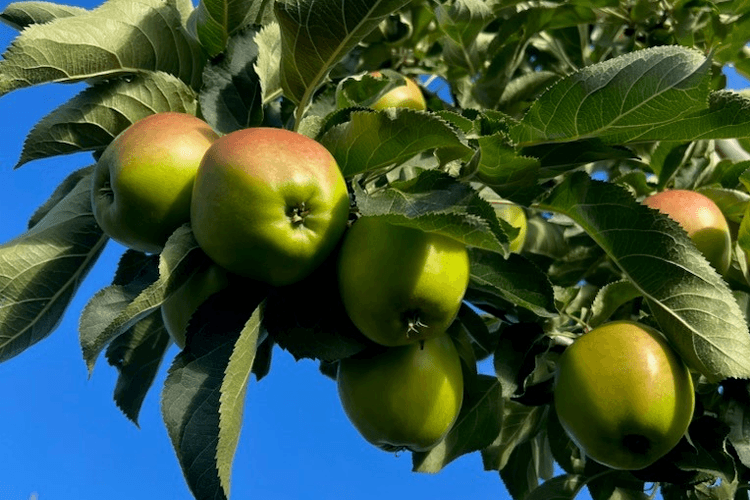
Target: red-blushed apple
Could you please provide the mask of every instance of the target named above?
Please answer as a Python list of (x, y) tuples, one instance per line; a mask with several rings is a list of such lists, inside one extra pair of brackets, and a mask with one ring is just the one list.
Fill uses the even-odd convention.
[(325, 147), (305, 135), (278, 128), (257, 127), (235, 131), (217, 140), (206, 153), (199, 168), (194, 185), (191, 209), (191, 223), (196, 240), (209, 257), (230, 272), (276, 286), (288, 285), (304, 278), (319, 266), (335, 247), (345, 230), (349, 212), (349, 198), (345, 181), (335, 160)]
[(160, 252), (169, 236), (180, 226), (190, 221), (190, 205), (194, 178), (204, 154), (219, 136), (207, 123), (192, 115), (183, 113), (165, 112), (151, 115), (134, 123), (113, 139), (97, 162), (93, 176), (92, 203), (95, 218), (106, 234), (116, 241), (132, 249), (154, 253)]
[(695, 191), (674, 189), (660, 192), (644, 199), (644, 204), (667, 215), (680, 224), (687, 233), (697, 248), (720, 274), (725, 274), (729, 268), (731, 260), (731, 239), (729, 227), (723, 214), (717, 205), (708, 197)]

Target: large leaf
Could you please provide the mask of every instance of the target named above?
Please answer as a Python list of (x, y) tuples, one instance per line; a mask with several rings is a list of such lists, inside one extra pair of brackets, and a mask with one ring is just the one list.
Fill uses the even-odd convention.
[(55, 193), (62, 198), (46, 211), (45, 215), (33, 225), (29, 231), (0, 246), (0, 361), (7, 360), (48, 336), (58, 325), (66, 309), (84, 278), (96, 261), (108, 240), (95, 221), (91, 207), (91, 176), (88, 172), (66, 193)]
[(586, 174), (578, 172), (556, 187), (541, 204), (540, 208), (565, 214), (579, 224), (600, 246), (646, 299), (662, 330), (690, 367), (716, 382), (729, 377), (748, 378), (750, 373), (750, 336), (745, 318), (727, 285), (705, 259), (678, 224), (664, 214), (641, 205), (623, 188), (613, 184), (593, 180)]
[(195, 88), (200, 84), (203, 59), (198, 43), (189, 36), (183, 27), (182, 14), (175, 0), (109, 0), (101, 6), (84, 14), (56, 19), (49, 23), (32, 25), (23, 31), (13, 42), (0, 61), (0, 95), (32, 85), (53, 82), (70, 82), (93, 79), (101, 79), (140, 73), (144, 71), (163, 71), (174, 75)]
[(25, 28), (34, 24), (41, 24), (49, 22), (59, 18), (69, 17), (86, 13), (88, 11), (80, 7), (66, 5), (43, 1), (23, 1), (8, 4), (6, 8), (0, 14), (0, 20), (10, 26), (20, 31)]
[(273, 2), (269, 0), (201, 0), (193, 13), (198, 38), (209, 56), (214, 57), (224, 51), (230, 38), (241, 29), (250, 25), (261, 24), (272, 15), (271, 7)]
[(196, 94), (190, 87), (174, 76), (160, 72), (147, 72), (128, 80), (117, 79), (101, 83), (88, 88), (46, 116), (38, 122), (26, 138), (20, 159), (16, 167), (33, 160), (71, 153), (104, 149), (114, 137), (134, 122), (151, 114), (168, 111), (196, 114), (197, 108)]
[(261, 308), (256, 308), (258, 302), (233, 290), (224, 290), (207, 299), (210, 306), (197, 311), (191, 323), (195, 333), (185, 350), (178, 354), (169, 370), (162, 395), (162, 414), (172, 443), (189, 487), (197, 500), (229, 498), (229, 483), (232, 461), (239, 436), (245, 393), (260, 337)]
[(523, 146), (540, 143), (574, 141), (589, 138), (600, 138), (609, 143), (623, 143), (641, 140), (653, 129), (671, 124), (705, 108), (709, 92), (710, 60), (695, 50), (669, 46), (637, 51), (597, 64), (589, 66), (558, 82), (534, 103), (522, 121), (511, 130), (512, 139)]
[(287, 0), (275, 2), (275, 12), (281, 28), (282, 65), (281, 74), (281, 82), (286, 96), (302, 108), (306, 107), (316, 89), (326, 76), (332, 66), (340, 60), (386, 17), (393, 12), (408, 4), (409, 0), (352, 0), (345, 2), (338, 0)]

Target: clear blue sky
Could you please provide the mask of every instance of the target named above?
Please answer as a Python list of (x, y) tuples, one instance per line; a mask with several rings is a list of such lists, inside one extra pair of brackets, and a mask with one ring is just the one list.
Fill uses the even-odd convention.
[[(191, 499), (160, 416), (159, 395), (168, 365), (162, 366), (157, 380), (142, 408), (139, 430), (121, 414), (111, 399), (117, 373), (101, 357), (92, 377), (88, 378), (78, 341), (77, 323), (81, 310), (91, 295), (109, 283), (122, 248), (111, 241), (93, 271), (87, 278), (55, 333), (19, 356), (0, 365), (0, 500), (110, 500)], [(396, 456), (380, 451), (364, 441), (346, 419), (337, 397), (335, 383), (319, 375), (316, 364), (310, 361), (295, 362), (289, 354), (276, 348), (271, 374), (259, 383), (252, 383), (248, 391), (243, 430), (234, 464), (232, 498), (312, 499), (453, 498), (500, 499), (509, 497), (496, 472), (484, 472), (479, 454), (462, 457), (437, 475), (413, 474), (409, 453)], [(70, 171), (92, 163), (88, 153), (33, 162), (13, 171), (26, 134), (40, 118), (84, 88), (80, 85), (49, 85), (15, 92), (0, 98), (0, 182), (4, 195), (0, 197), (0, 244), (23, 232), (29, 217)], [(0, 24), (0, 48), (4, 51), (16, 33), (10, 28)], [(69, 3), (87, 7), (98, 5), (99, 1), (77, 0)], [(732, 79), (731, 88), (743, 87), (745, 82)], [(168, 360), (178, 352), (173, 346)]]

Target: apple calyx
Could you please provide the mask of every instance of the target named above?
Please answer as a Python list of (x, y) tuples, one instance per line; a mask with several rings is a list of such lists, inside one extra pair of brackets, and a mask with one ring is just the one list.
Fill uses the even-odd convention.
[(418, 310), (415, 310), (406, 312), (404, 316), (404, 320), (407, 326), (406, 337), (410, 338), (414, 335), (419, 336), (421, 333), (420, 328), (428, 328), (428, 325), (422, 322)]
[(289, 207), (287, 214), (290, 219), (293, 226), (297, 226), (301, 225), (304, 221), (305, 217), (310, 213), (310, 209), (308, 209), (305, 202), (298, 203), (300, 204)]
[(628, 434), (623, 437), (622, 442), (623, 446), (634, 453), (639, 454), (644, 454), (648, 452), (651, 448), (651, 443), (649, 439), (642, 435), (638, 434)]

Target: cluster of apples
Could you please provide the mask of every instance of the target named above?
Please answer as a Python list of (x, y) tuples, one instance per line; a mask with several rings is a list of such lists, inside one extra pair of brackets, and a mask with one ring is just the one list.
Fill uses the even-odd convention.
[[(299, 133), (277, 128), (255, 127), (220, 136), (205, 122), (189, 114), (168, 112), (151, 115), (132, 124), (110, 143), (95, 166), (92, 193), (93, 214), (101, 227), (113, 239), (130, 248), (151, 253), (160, 252), (173, 231), (189, 222), (197, 243), (213, 263), (206, 272), (194, 274), (161, 305), (165, 326), (179, 347), (185, 348), (187, 326), (192, 314), (208, 297), (228, 286), (232, 274), (278, 287), (292, 284), (309, 276), (341, 244), (338, 260), (338, 281), (344, 307), (354, 325), (377, 346), (340, 363), (337, 380), (343, 407), (356, 428), (369, 441), (385, 449), (427, 450), (442, 439), (456, 420), (463, 400), (463, 377), (459, 355), (447, 331), (457, 314), (470, 279), (467, 247), (450, 237), (387, 223), (376, 217), (361, 217), (348, 228), (350, 201), (345, 180), (333, 156), (321, 144)], [(416, 83), (410, 80), (385, 94), (372, 106), (377, 109), (399, 105), (425, 110), (426, 103)]]

